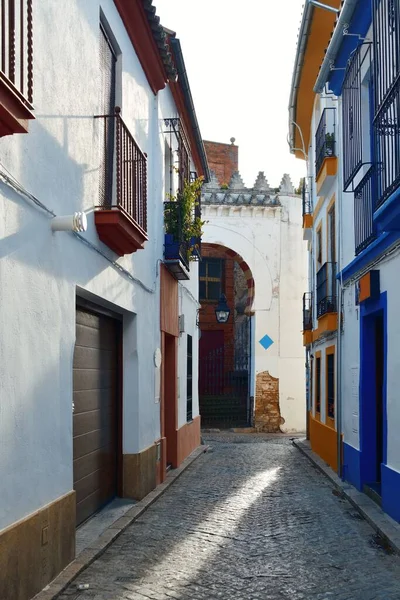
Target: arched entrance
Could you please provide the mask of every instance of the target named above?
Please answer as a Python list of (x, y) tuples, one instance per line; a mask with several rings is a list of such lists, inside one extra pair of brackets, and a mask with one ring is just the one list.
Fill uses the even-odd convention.
[[(245, 427), (252, 423), (252, 404), (250, 396), (252, 355), (252, 308), (254, 297), (254, 279), (248, 265), (241, 256), (231, 249), (219, 244), (202, 244), (202, 258), (199, 271), (199, 292), (201, 307), (199, 315), (199, 325), (201, 333), (199, 349), (199, 393), (200, 411), (203, 427)], [(216, 323), (215, 308), (222, 293), (226, 295), (231, 314), (227, 324)]]

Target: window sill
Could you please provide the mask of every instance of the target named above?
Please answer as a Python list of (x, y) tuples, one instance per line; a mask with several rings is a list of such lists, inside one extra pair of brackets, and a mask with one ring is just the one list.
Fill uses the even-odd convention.
[(20, 133), (28, 133), (28, 121), (35, 118), (32, 111), (33, 107), (17, 90), (14, 86), (5, 76), (0, 73), (0, 137)]

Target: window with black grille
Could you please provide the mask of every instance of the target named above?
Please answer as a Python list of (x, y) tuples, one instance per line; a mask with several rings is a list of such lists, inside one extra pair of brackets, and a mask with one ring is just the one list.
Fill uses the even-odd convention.
[(400, 0), (373, 0), (373, 24), (374, 38), (373, 42), (375, 107), (374, 108), (374, 144), (377, 179), (377, 205), (382, 204), (400, 185), (400, 39)]
[(316, 413), (320, 414), (321, 410), (321, 358), (317, 356), (316, 361), (316, 374), (315, 397), (315, 405)]
[(327, 357), (327, 414), (328, 418), (333, 419), (335, 418), (335, 369), (334, 362), (335, 358), (334, 354), (328, 354)]
[(199, 267), (199, 293), (200, 301), (207, 301), (218, 302), (222, 292), (223, 266), (223, 260), (215, 258), (203, 258)]
[(193, 385), (193, 339), (191, 335), (187, 335), (187, 421), (191, 421), (193, 417), (192, 401)]
[(371, 43), (365, 43), (360, 45), (352, 57), (347, 67), (343, 85), (342, 100), (343, 146), (343, 165), (344, 191), (348, 190), (362, 165), (371, 161), (371, 143), (369, 115), (370, 111), (371, 83), (370, 71), (371, 59)]
[[(116, 77), (116, 54), (112, 44), (103, 26), (100, 25), (100, 115), (114, 115), (115, 107)], [(115, 118), (100, 119), (100, 142), (101, 146), (100, 157), (101, 162), (99, 171), (100, 179), (100, 206), (106, 207), (112, 204), (113, 175), (115, 132)]]

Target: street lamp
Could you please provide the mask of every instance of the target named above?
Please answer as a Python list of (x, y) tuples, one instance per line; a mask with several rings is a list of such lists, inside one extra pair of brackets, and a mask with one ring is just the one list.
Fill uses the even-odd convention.
[(217, 306), (215, 310), (216, 319), (218, 323), (225, 323), (229, 320), (230, 310), (227, 304), (227, 300), (225, 295), (223, 293), (220, 298)]

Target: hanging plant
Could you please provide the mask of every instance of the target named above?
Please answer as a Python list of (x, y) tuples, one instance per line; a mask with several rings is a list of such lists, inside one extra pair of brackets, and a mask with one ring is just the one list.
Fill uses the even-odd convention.
[(204, 223), (199, 216), (195, 216), (196, 209), (199, 205), (201, 189), (203, 182), (203, 177), (200, 177), (191, 182), (185, 182), (184, 189), (178, 192), (175, 196), (168, 194), (168, 202), (165, 203), (164, 216), (165, 229), (166, 233), (172, 236), (175, 242), (183, 243), (186, 247), (189, 260), (194, 260), (192, 254), (198, 245), (198, 241), (202, 236)]

